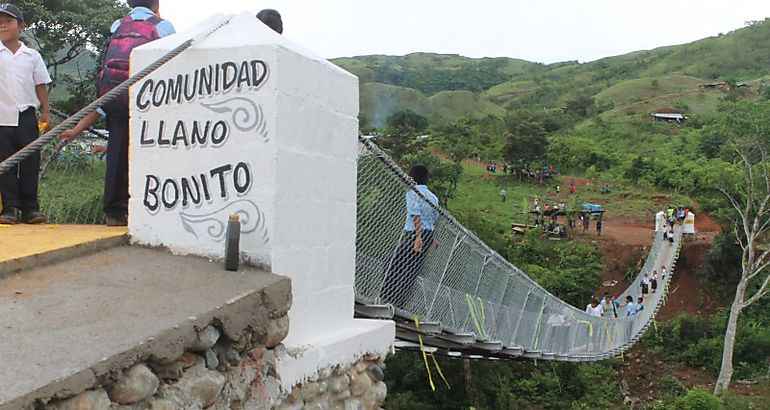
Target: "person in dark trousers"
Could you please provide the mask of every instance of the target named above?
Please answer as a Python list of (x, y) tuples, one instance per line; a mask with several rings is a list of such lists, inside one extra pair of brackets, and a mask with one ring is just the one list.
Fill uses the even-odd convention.
[(263, 9), (256, 16), (259, 20), (279, 34), (283, 34), (283, 25), (282, 18), (279, 12), (273, 9)]
[(416, 165), (411, 168), (409, 174), (417, 185), (406, 193), (406, 219), (404, 227), (404, 239), (394, 251), (385, 270), (385, 280), (382, 287), (381, 296), (383, 302), (390, 303), (397, 307), (404, 308), (413, 284), (421, 268), (427, 252), (433, 241), (435, 226), (438, 215), (436, 208), (439, 199), (426, 187), (429, 180), (429, 170), (423, 165)]
[[(109, 138), (107, 148), (107, 167), (105, 175), (104, 200), (104, 210), (107, 226), (127, 226), (128, 208), (128, 160), (129, 126), (128, 94), (117, 101), (85, 117), (72, 129), (62, 132), (59, 137), (61, 141), (70, 141), (97, 121), (101, 115), (105, 116)], [(102, 89), (117, 86), (122, 81), (128, 78), (128, 57), (134, 47), (175, 33), (173, 25), (169, 22), (158, 17), (160, 0), (129, 0), (128, 5), (133, 9), (127, 16), (113, 23), (111, 30), (111, 36), (96, 86), (100, 96), (107, 91)]]
[[(12, 4), (2, 3), (0, 9), (0, 163), (38, 138), (40, 131), (46, 129), (50, 120), (47, 86), (51, 79), (41, 55), (20, 41), (20, 36), (25, 28), (23, 12)], [(40, 152), (36, 152), (16, 166), (0, 175), (0, 195), (2, 199), (2, 214), (0, 214), (0, 224), (16, 224), (21, 222), (33, 224), (39, 224), (47, 221), (47, 217), (39, 211), (38, 184), (40, 161)], [(36, 112), (37, 108), (41, 110), (39, 120)]]

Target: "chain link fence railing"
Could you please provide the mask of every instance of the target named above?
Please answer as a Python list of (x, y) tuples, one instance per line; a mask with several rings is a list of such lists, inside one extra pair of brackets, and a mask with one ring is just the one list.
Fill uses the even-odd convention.
[(405, 230), (407, 194), (418, 198), (428, 204), (427, 198), (413, 187), (413, 182), (388, 156), (369, 140), (361, 139), (358, 160), (358, 200), (356, 273), (355, 286), (357, 302), (366, 305), (391, 304), (397, 316), (410, 320), (416, 317), (423, 322), (438, 322), (445, 331), (456, 334), (473, 334), (477, 340), (502, 343), (505, 348), (522, 350), (534, 356), (559, 360), (598, 360), (617, 355), (632, 346), (651, 323), (656, 312), (663, 302), (681, 241), (681, 230), (677, 228), (674, 244), (665, 243), (661, 235), (655, 235), (644, 266), (630, 286), (619, 297), (632, 296), (635, 302), (640, 293), (639, 283), (645, 274), (664, 266), (670, 271), (666, 278), (658, 278), (660, 285), (657, 292), (648, 294), (641, 311), (627, 318), (622, 310), (617, 319), (610, 314), (603, 318), (595, 317), (558, 299), (535, 283), (523, 272), (496, 253), (460, 224), (442, 207), (427, 205), (436, 216), (435, 230), (422, 233), (423, 250), (415, 252), (415, 234)]

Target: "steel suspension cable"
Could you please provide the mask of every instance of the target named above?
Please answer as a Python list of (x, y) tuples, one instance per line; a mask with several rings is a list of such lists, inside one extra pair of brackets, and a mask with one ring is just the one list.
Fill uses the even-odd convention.
[(55, 139), (64, 131), (75, 126), (78, 122), (104, 105), (113, 101), (128, 91), (130, 87), (142, 80), (165, 64), (178, 56), (188, 49), (196, 42), (206, 38), (228, 24), (232, 17), (227, 17), (210, 30), (203, 32), (198, 36), (187, 40), (152, 63), (138, 73), (132, 76), (107, 93), (65, 120), (52, 129), (5, 160), (0, 165), (0, 175), (11, 170), (27, 158)]

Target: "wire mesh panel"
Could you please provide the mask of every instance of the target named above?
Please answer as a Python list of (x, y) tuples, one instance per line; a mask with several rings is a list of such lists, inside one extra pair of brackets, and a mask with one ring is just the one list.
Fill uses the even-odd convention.
[[(393, 305), (396, 314), (405, 318), (440, 323), (443, 329), (456, 333), (472, 333), (480, 340), (502, 342), (505, 347), (520, 348), (537, 355), (546, 353), (571, 360), (600, 360), (629, 347), (652, 320), (663, 297), (670, 275), (661, 284), (659, 292), (648, 296), (641, 310), (627, 317), (621, 311), (617, 320), (613, 315), (594, 317), (560, 300), (535, 283), (521, 271), (492, 250), (461, 225), (444, 209), (433, 204), (425, 193), (415, 188), (412, 182), (388, 156), (368, 140), (361, 139), (358, 162), (358, 187), (356, 297), (359, 303), (387, 303)], [(674, 244), (664, 243), (661, 236), (655, 237), (642, 269), (629, 287), (620, 296), (639, 297), (639, 283), (645, 274), (664, 266), (671, 272), (679, 247), (681, 231), (677, 227)], [(409, 223), (407, 205), (409, 201), (420, 201), (431, 219), (435, 217), (434, 229), (426, 228), (420, 236)]]

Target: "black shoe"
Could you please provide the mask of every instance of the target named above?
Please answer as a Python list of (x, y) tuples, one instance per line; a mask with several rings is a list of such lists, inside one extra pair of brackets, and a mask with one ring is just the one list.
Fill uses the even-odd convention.
[(13, 207), (9, 207), (6, 209), (4, 209), (2, 214), (0, 214), (0, 224), (4, 224), (11, 225), (19, 223), (21, 219), (21, 211), (17, 208)]
[(126, 214), (121, 216), (110, 216), (106, 217), (106, 226), (114, 227), (123, 226), (127, 226), (127, 218)]
[(48, 220), (47, 216), (39, 211), (23, 211), (22, 214), (22, 221), (27, 224), (42, 224), (47, 222)]

